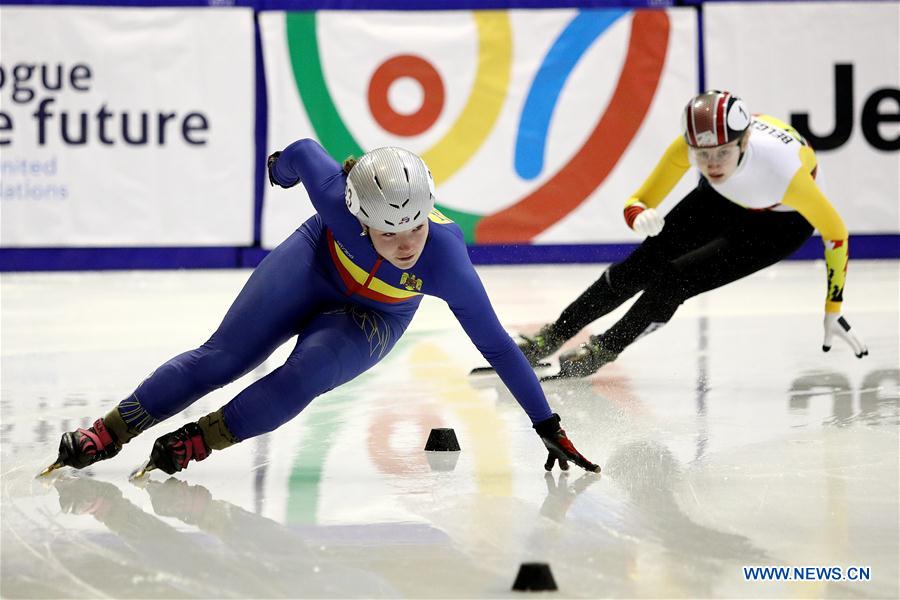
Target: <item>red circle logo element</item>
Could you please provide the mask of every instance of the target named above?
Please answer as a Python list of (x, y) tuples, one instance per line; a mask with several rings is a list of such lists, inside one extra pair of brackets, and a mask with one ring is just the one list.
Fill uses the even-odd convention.
[[(381, 64), (371, 78), (368, 91), (368, 99), (371, 113), (378, 124), (389, 133), (401, 136), (414, 136), (423, 133), (433, 125), (441, 113), (444, 103), (444, 86), (436, 69), (428, 62), (420, 57), (411, 55), (398, 55)], [(423, 88), (423, 101), (418, 110), (411, 114), (399, 114), (389, 103), (388, 90), (395, 81), (404, 77), (415, 79)]]

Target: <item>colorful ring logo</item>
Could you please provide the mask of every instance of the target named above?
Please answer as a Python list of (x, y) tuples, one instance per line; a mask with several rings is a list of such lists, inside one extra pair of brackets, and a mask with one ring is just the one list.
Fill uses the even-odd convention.
[[(517, 243), (529, 241), (574, 210), (605, 180), (633, 139), (645, 117), (658, 86), (668, 47), (669, 21), (665, 10), (638, 10), (633, 12), (629, 44), (615, 90), (606, 110), (573, 157), (537, 189), (502, 210), (488, 215), (478, 215), (438, 205), (440, 209), (462, 227), (467, 243)], [(422, 155), (438, 184), (449, 179), (477, 152), (494, 128), (508, 92), (512, 62), (511, 30), (507, 13), (495, 11), (477, 11), (473, 13), (478, 33), (479, 56), (474, 85), (464, 108), (444, 136)], [(518, 176), (529, 181), (543, 172), (546, 141), (553, 113), (565, 83), (580, 59), (597, 38), (628, 11), (616, 9), (581, 10), (560, 34), (544, 58), (527, 94), (516, 136), (515, 167)], [(444, 87), (437, 69), (420, 56), (402, 55), (390, 58), (378, 67), (369, 82), (368, 99), (371, 113), (380, 126), (394, 135), (411, 136), (426, 132), (438, 118), (444, 103)], [(325, 82), (318, 47), (315, 12), (287, 12), (286, 27), (291, 62), (297, 88), (318, 139), (330, 154), (340, 160), (349, 155), (361, 155), (364, 151), (340, 117)], [(424, 91), (422, 104), (413, 114), (401, 114), (389, 105), (388, 91), (392, 83), (403, 76), (417, 80)]]
[[(402, 136), (415, 136), (428, 130), (438, 118), (444, 103), (444, 88), (439, 74), (432, 65), (420, 57), (409, 55), (401, 55), (390, 59), (379, 66), (373, 75), (369, 85), (368, 96), (369, 105), (373, 116), (382, 128), (391, 133)], [(389, 90), (392, 84), (403, 77), (415, 79), (423, 89), (424, 95), (423, 103), (417, 111), (409, 115), (398, 113), (390, 104), (388, 97)]]

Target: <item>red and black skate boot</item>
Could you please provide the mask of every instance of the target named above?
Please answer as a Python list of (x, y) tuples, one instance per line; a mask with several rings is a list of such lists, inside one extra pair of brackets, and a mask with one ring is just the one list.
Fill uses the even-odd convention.
[(163, 435), (154, 442), (149, 463), (144, 467), (144, 471), (157, 468), (171, 475), (186, 468), (191, 460), (202, 461), (210, 454), (211, 450), (204, 438), (203, 432), (197, 423), (192, 422), (170, 433)]
[(114, 456), (121, 450), (121, 445), (112, 432), (106, 426), (102, 418), (96, 420), (90, 428), (80, 428), (73, 432), (67, 432), (63, 434), (59, 445), (57, 462), (52, 467), (69, 466), (76, 469), (80, 469)]

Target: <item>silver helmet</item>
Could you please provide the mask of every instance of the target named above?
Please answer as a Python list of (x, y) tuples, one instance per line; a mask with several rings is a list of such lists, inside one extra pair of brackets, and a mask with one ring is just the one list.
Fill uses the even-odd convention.
[(395, 147), (384, 147), (367, 152), (357, 161), (348, 174), (345, 195), (347, 209), (364, 224), (378, 230), (396, 233), (411, 229), (426, 221), (435, 204), (435, 188), (433, 178), (428, 168), (420, 157), (406, 150)]

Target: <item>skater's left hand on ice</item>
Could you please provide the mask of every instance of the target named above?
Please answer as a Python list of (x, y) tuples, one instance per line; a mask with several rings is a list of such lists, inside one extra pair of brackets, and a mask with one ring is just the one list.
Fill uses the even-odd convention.
[(843, 316), (838, 313), (826, 313), (824, 320), (824, 336), (822, 348), (824, 352), (830, 351), (832, 344), (832, 339), (836, 336), (846, 341), (858, 359), (869, 354), (867, 347), (851, 330), (851, 326)]
[(560, 416), (554, 413), (550, 418), (535, 424), (534, 428), (548, 450), (548, 458), (544, 466), (547, 471), (551, 471), (557, 459), (562, 470), (569, 470), (568, 461), (574, 462), (578, 466), (590, 472), (600, 472), (600, 467), (586, 459), (574, 446), (560, 426)]

